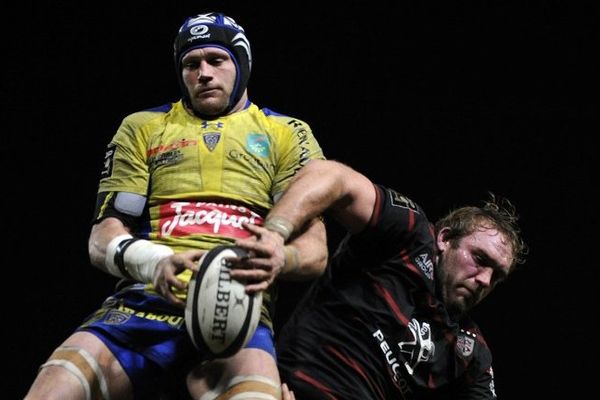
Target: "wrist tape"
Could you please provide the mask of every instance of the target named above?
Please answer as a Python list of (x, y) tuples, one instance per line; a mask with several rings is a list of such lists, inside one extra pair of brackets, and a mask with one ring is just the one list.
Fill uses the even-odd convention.
[(105, 262), (108, 271), (117, 277), (133, 279), (139, 282), (148, 283), (152, 283), (155, 270), (160, 260), (173, 254), (173, 250), (167, 246), (153, 243), (147, 240), (138, 239), (128, 234), (124, 234), (113, 238), (107, 247)]
[(284, 238), (284, 242), (288, 240), (292, 233), (294, 229), (294, 225), (284, 218), (275, 216), (276, 217), (268, 217), (264, 224), (264, 228), (268, 229), (275, 232), (279, 234)]

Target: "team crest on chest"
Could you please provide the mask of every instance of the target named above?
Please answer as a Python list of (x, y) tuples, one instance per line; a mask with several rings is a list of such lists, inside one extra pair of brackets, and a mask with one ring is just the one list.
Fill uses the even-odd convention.
[(475, 339), (476, 335), (470, 332), (461, 329), (459, 336), (458, 334), (456, 345), (457, 353), (464, 358), (470, 357), (473, 352), (475, 344)]
[(220, 140), (221, 136), (221, 132), (206, 132), (201, 135), (206, 146), (209, 150), (209, 151), (213, 151)]
[(222, 121), (203, 121), (201, 125), (203, 130), (208, 129), (214, 130), (216, 131), (204, 132), (202, 134), (203, 142), (204, 142), (209, 151), (213, 151), (216, 147), (219, 142), (221, 137), (221, 132), (217, 130), (223, 129), (224, 125)]

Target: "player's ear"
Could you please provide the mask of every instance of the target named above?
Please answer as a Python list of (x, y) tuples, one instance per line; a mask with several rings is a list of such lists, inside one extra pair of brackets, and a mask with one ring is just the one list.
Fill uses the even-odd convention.
[(439, 251), (442, 252), (446, 250), (450, 245), (449, 239), (447, 237), (450, 230), (450, 228), (445, 227), (447, 228), (442, 228), (437, 234), (436, 239), (436, 243)]

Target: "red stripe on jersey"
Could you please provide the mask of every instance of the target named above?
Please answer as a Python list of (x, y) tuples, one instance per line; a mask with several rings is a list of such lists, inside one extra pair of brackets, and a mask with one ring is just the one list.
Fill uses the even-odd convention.
[(375, 226), (377, 223), (379, 219), (381, 212), (381, 196), (380, 189), (378, 186), (374, 185), (376, 197), (375, 199), (375, 203), (373, 207), (373, 211), (369, 222), (369, 226)]
[(355, 371), (368, 383), (372, 391), (377, 392), (378, 398), (385, 400), (385, 397), (382, 392), (380, 388), (371, 381), (368, 376), (363, 370), (360, 365), (360, 364), (353, 360), (340, 353), (338, 350), (331, 346), (326, 346), (326, 350), (331, 353)]
[(373, 284), (377, 293), (381, 296), (388, 305), (398, 320), (400, 320), (404, 326), (408, 326), (409, 320), (401, 311), (398, 305), (394, 300), (393, 297), (386, 288), (376, 282), (373, 283)]
[(331, 390), (320, 382), (304, 373), (303, 371), (294, 371), (294, 375), (299, 379), (317, 388), (326, 395), (329, 399), (334, 400), (338, 398), (331, 394)]
[(408, 256), (409, 255), (403, 255), (402, 258), (405, 264), (409, 270), (418, 275), (421, 276), (421, 274), (420, 270), (416, 267)]
[(407, 230), (411, 233), (414, 228), (415, 224), (415, 214), (413, 210), (409, 208), (408, 213), (408, 225)]

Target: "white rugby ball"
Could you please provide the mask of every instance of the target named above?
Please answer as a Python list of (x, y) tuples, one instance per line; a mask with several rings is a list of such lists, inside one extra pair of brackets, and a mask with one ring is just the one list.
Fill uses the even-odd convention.
[(188, 333), (196, 347), (202, 351), (219, 358), (231, 356), (244, 346), (254, 334), (260, 318), (262, 301), (262, 292), (250, 295), (245, 292), (244, 284), (230, 277), (230, 269), (225, 258), (242, 256), (246, 254), (244, 249), (231, 245), (223, 245), (214, 248), (203, 255), (199, 262), (199, 270), (194, 273), (189, 283), (185, 313), (185, 321)]

